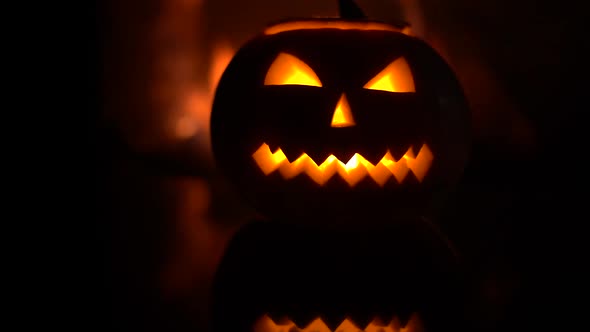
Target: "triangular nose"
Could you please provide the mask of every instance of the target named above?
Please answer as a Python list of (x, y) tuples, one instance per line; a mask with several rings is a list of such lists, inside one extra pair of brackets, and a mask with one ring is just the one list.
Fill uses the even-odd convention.
[(356, 125), (352, 115), (351, 109), (344, 93), (342, 95), (338, 102), (332, 118), (331, 127), (348, 127)]

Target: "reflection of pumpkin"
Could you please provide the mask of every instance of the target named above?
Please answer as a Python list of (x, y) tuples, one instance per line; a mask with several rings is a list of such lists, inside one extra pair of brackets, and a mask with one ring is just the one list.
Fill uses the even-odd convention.
[(218, 269), (213, 290), (212, 322), (213, 332), (290, 332), (301, 331), (378, 332), (463, 331), (466, 324), (461, 300), (464, 293), (456, 259), (447, 246), (421, 222), (409, 227), (392, 228), (388, 231), (342, 232), (297, 227), (278, 223), (249, 224), (234, 237)]
[(403, 28), (372, 21), (323, 18), (287, 21), (271, 26), (239, 50), (225, 71), (217, 88), (212, 114), (212, 143), (217, 162), (264, 215), (308, 220), (307, 216), (328, 216), (335, 222), (388, 212), (403, 214), (427, 207), (434, 196), (445, 191), (456, 179), (462, 168), (467, 148), (468, 112), (461, 90), (451, 70), (433, 49), (419, 39), (406, 35)]

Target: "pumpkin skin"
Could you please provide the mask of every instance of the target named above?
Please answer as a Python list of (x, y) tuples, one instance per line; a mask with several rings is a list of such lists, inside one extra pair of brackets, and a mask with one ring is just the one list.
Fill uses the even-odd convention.
[[(465, 290), (459, 261), (447, 245), (419, 221), (410, 226), (388, 228), (389, 231), (339, 232), (305, 228), (292, 224), (267, 222), (250, 224), (238, 232), (231, 242), (218, 268), (213, 287), (212, 300), (212, 331), (263, 332), (296, 331), (311, 331), (310, 325), (318, 318), (328, 327), (317, 331), (372, 331), (370, 325), (388, 325), (393, 317), (403, 326), (413, 325), (414, 328), (400, 331), (412, 332), (463, 331), (469, 330), (464, 308)], [(270, 317), (275, 324), (295, 325), (299, 330), (286, 328), (282, 330), (269, 328), (265, 316)], [(359, 330), (341, 328), (346, 319), (354, 324)], [(267, 328), (260, 328), (259, 324), (266, 322)], [(382, 320), (377, 324), (375, 318)]]
[[(218, 166), (259, 213), (271, 219), (335, 227), (380, 225), (384, 220), (412, 218), (429, 214), (430, 209), (452, 188), (462, 171), (468, 150), (469, 126), (469, 112), (460, 86), (453, 73), (442, 58), (423, 41), (403, 33), (399, 28), (369, 21), (349, 21), (341, 19), (310, 19), (278, 23), (242, 47), (236, 54), (221, 77), (215, 96), (211, 118), (211, 131), (214, 155)], [(334, 155), (344, 166), (358, 153), (365, 160), (384, 169), (388, 178), (380, 184), (369, 175), (355, 177), (351, 183), (337, 172), (318, 183), (309, 172), (295, 170), (295, 161), (305, 153), (318, 165)], [(281, 55), (286, 55), (310, 68), (321, 82), (321, 87), (289, 84), (265, 84), (272, 75), (270, 70)], [(391, 64), (400, 58), (409, 68), (414, 91), (395, 92), (372, 90), (364, 87)], [(420, 178), (411, 170), (406, 169), (401, 181), (387, 171), (380, 162), (388, 151), (395, 161), (401, 162), (411, 147), (416, 158), (422, 146), (426, 146), (432, 160)], [(254, 157), (255, 153), (275, 153), (279, 148), (293, 169), (263, 169)], [(344, 109), (355, 125), (333, 126), (337, 108), (344, 96), (346, 104)]]

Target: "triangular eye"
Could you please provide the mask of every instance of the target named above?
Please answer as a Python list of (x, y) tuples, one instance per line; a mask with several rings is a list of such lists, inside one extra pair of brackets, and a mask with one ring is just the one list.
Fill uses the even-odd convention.
[(409, 66), (405, 58), (401, 57), (394, 61), (378, 74), (364, 86), (365, 89), (378, 90), (390, 92), (397, 92), (401, 93), (406, 92), (415, 92), (415, 88), (413, 76)]
[(322, 84), (316, 74), (309, 66), (299, 59), (287, 53), (280, 53), (270, 67), (266, 75), (265, 81), (265, 85), (300, 85), (322, 87)]

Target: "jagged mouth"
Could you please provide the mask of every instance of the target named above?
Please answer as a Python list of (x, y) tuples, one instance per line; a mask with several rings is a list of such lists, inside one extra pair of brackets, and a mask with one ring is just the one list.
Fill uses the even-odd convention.
[(399, 160), (395, 160), (391, 152), (387, 151), (379, 162), (374, 165), (359, 153), (355, 153), (346, 164), (332, 154), (319, 164), (305, 153), (294, 160), (290, 161), (280, 147), (273, 153), (268, 144), (264, 143), (251, 155), (262, 172), (266, 175), (278, 171), (285, 180), (290, 180), (301, 174), (305, 174), (317, 184), (322, 186), (337, 174), (352, 187), (367, 176), (373, 179), (382, 188), (392, 176), (400, 185), (405, 180), (409, 172), (412, 172), (418, 181), (422, 182), (428, 173), (434, 158), (433, 154), (427, 144), (423, 144), (416, 156), (411, 145), (407, 151)]
[(418, 314), (414, 313), (410, 317), (406, 323), (402, 325), (398, 317), (394, 316), (388, 322), (379, 318), (374, 319), (364, 327), (356, 325), (353, 320), (346, 318), (334, 329), (330, 328), (322, 319), (318, 317), (305, 326), (299, 326), (289, 319), (283, 319), (278, 321), (274, 320), (268, 315), (261, 316), (256, 322), (253, 327), (253, 332), (362, 332), (424, 332), (423, 326)]

